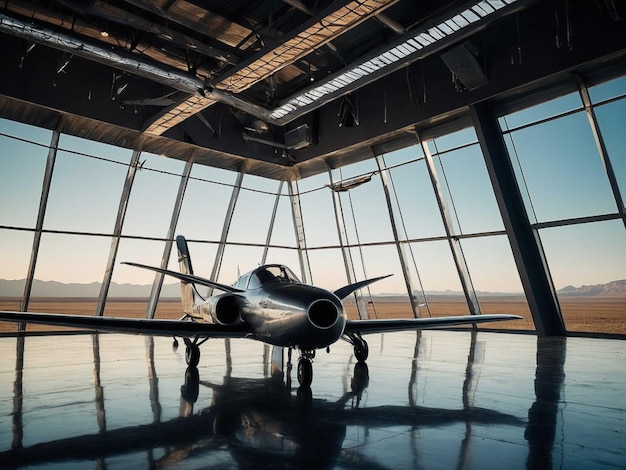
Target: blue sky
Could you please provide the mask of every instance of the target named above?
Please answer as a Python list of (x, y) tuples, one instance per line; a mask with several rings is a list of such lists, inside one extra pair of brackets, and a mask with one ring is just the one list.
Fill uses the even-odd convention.
[[(530, 214), (539, 222), (616, 213), (616, 205), (584, 111), (580, 111), (547, 123), (510, 132), (506, 139)], [(61, 148), (106, 159), (94, 159), (66, 151), (58, 152), (44, 225), (44, 229), (108, 234), (112, 232), (131, 151), (64, 135), (59, 139)], [(432, 153), (442, 152), (435, 160), (453, 221), (454, 233), (468, 234), (504, 230), (474, 130), (468, 129), (428, 143)], [(626, 278), (626, 231), (622, 222), (615, 220), (539, 230), (556, 288), (568, 285), (596, 284)], [(35, 224), (51, 132), (0, 119), (0, 132), (43, 144), (39, 146), (0, 136), (0, 226), (32, 228)], [(166, 236), (184, 162), (142, 153), (145, 169), (137, 172), (123, 230), (124, 236)], [(384, 156), (387, 165), (412, 162), (390, 170), (407, 238), (442, 237), (445, 233), (420, 145)], [(38, 279), (68, 282), (101, 282), (109, 252), (110, 238), (45, 233), (35, 274)], [(236, 173), (195, 164), (176, 230), (190, 239), (219, 240)], [(381, 182), (377, 174), (372, 181), (340, 196), (349, 243), (376, 243), (394, 240)], [(492, 236), (462, 240), (462, 246), (475, 287), (479, 290), (520, 292), (521, 286), (506, 236)], [(230, 242), (264, 244), (279, 182), (246, 175), (228, 238)], [(327, 173), (298, 182), (308, 246), (313, 248), (339, 245)], [(461, 289), (446, 240), (411, 244), (411, 272), (415, 281), (419, 276), (426, 290)], [(395, 245), (389, 244), (350, 250), (358, 276), (396, 275), (373, 286), (374, 292), (403, 292), (404, 286)], [(626, 99), (597, 106), (596, 111), (622, 193), (626, 194), (626, 135), (622, 129), (626, 118)], [(31, 232), (0, 229), (0, 278), (21, 279), (26, 275), (32, 242)], [(340, 249), (316, 249), (308, 251), (315, 283), (330, 289), (347, 283)], [(502, 127), (511, 128), (582, 107), (577, 93), (506, 117)], [(228, 246), (219, 280), (232, 283), (238, 272), (252, 269), (261, 261), (262, 247)], [(161, 262), (163, 243), (124, 238), (117, 259), (152, 264)], [(286, 184), (282, 191), (271, 244), (296, 246)], [(216, 244), (191, 243), (196, 272), (209, 276), (215, 256)], [(116, 264), (114, 282), (151, 283), (152, 274)], [(378, 170), (374, 159), (333, 171), (334, 179), (346, 179)], [(626, 80), (622, 79), (590, 90), (596, 103), (626, 92)], [(269, 251), (268, 261), (288, 264), (299, 274), (297, 251), (275, 248)], [(170, 268), (176, 269), (175, 256), (170, 257)]]

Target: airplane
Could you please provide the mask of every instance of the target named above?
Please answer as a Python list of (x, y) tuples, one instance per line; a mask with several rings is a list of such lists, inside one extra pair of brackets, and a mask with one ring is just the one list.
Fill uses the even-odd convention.
[[(186, 346), (185, 359), (189, 367), (197, 367), (200, 357), (200, 346), (210, 338), (250, 338), (278, 347), (288, 348), (288, 371), (291, 367), (291, 356), (294, 348), (300, 353), (297, 369), (297, 378), (301, 387), (310, 387), (313, 376), (312, 362), (318, 349), (325, 349), (330, 353), (330, 346), (342, 338), (353, 346), (356, 360), (363, 363), (368, 357), (368, 345), (361, 335), (518, 319), (523, 319), (518, 315), (500, 314), (453, 316), (430, 318), (361, 320), (349, 320), (341, 301), (355, 291), (389, 276), (383, 276), (361, 281), (341, 287), (333, 292), (301, 282), (289, 268), (280, 264), (265, 264), (241, 276), (230, 286), (194, 275), (186, 238), (179, 235), (176, 239), (180, 272), (129, 262), (123, 264), (150, 270), (179, 279), (181, 283), (181, 299), (184, 315), (178, 320), (139, 319), (0, 311), (0, 321), (22, 322), (84, 328), (99, 331), (114, 331), (124, 333), (173, 336), (175, 348), (177, 344), (176, 336), (183, 337)], [(195, 285), (205, 286), (223, 292), (204, 299)]]

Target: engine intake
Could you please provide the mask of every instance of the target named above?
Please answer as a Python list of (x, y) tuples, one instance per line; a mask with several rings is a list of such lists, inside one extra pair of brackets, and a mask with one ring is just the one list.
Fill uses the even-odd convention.
[(311, 304), (308, 311), (308, 315), (311, 322), (316, 326), (323, 329), (332, 327), (339, 317), (338, 310), (335, 304), (328, 300), (317, 300)]
[(237, 296), (230, 294), (225, 294), (213, 297), (211, 297), (209, 305), (209, 312), (214, 322), (223, 325), (233, 325), (241, 322), (240, 307), (240, 300)]

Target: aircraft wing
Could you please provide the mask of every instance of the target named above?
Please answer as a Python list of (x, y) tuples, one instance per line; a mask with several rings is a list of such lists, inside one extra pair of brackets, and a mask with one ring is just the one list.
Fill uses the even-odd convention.
[(220, 325), (206, 322), (199, 322), (176, 320), (162, 320), (72, 315), (61, 314), (0, 311), (0, 321), (22, 323), (20, 322), (57, 326), (83, 328), (95, 331), (153, 335), (158, 336), (200, 337), (223, 338), (243, 338), (251, 334), (251, 330), (245, 324), (233, 326)]
[(491, 322), (507, 320), (523, 319), (523, 317), (517, 315), (501, 314), (487, 314), (481, 315), (452, 316), (429, 318), (401, 319), (375, 320), (348, 320), (344, 331), (347, 333), (357, 333), (361, 334), (380, 333), (396, 331), (424, 329), (440, 327)]
[(122, 262), (122, 264), (154, 271), (160, 273), (171, 276), (187, 283), (198, 284), (227, 292), (245, 292), (241, 289), (239, 289), (232, 286), (222, 284), (191, 274), (186, 274), (174, 271), (132, 262)]

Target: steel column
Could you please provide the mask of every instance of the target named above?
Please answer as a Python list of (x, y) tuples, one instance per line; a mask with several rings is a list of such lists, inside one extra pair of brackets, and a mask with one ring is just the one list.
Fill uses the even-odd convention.
[(528, 302), (538, 335), (543, 336), (556, 336), (565, 334), (565, 327), (560, 308), (538, 233), (531, 225), (503, 137), (494, 114), (484, 103), (470, 106), (472, 118), (493, 187), (496, 198)]
[(141, 151), (135, 150), (132, 155), (121, 196), (116, 220), (112, 237), (109, 256), (100, 292), (95, 314), (98, 316), (103, 316), (112, 277), (120, 240), (123, 225), (129, 200), (132, 187), (137, 170)]
[[(223, 229), (221, 235), (219, 244), (212, 270), (210, 279), (216, 282), (220, 272), (227, 239), (234, 212), (240, 191), (245, 172), (244, 168), (241, 168), (240, 172), (239, 172), (232, 192), (231, 197), (224, 221)], [(208, 288), (208, 296), (213, 295), (213, 288)]]
[[(171, 218), (160, 266), (161, 269), (166, 269), (171, 253), (176, 227), (178, 223), (180, 213), (190, 174), (195, 157), (195, 151), (186, 163), (184, 168)], [(156, 273), (153, 283), (148, 306), (146, 312), (146, 318), (154, 318), (164, 279), (164, 274), (160, 273)]]
[(379, 170), (379, 174), (382, 182), (392, 229), (400, 263), (404, 278), (405, 284), (409, 298), (413, 315), (416, 319), (421, 316), (419, 310), (414, 294), (415, 290), (409, 269), (408, 258), (406, 252), (406, 240), (401, 241), (398, 228), (398, 224), (391, 195), (392, 191), (395, 193), (391, 179), (382, 155), (377, 155), (376, 160)]
[(312, 284), (312, 278), (306, 245), (305, 233), (301, 209), (299, 192), (298, 188), (297, 181), (290, 181), (288, 185), (290, 200), (291, 204), (293, 221), (301, 270), (302, 281), (307, 284)]
[[(60, 133), (55, 130), (52, 135), (47, 158), (46, 166), (40, 199), (39, 209), (37, 218), (29, 267), (20, 308), (21, 311), (27, 311), (29, 304), (36, 266), (47, 205), (48, 199), (59, 143)], [(24, 325), (20, 324), (19, 330), (24, 330)]]
[[(344, 262), (348, 283), (351, 284), (356, 282), (356, 275), (354, 269), (354, 265), (349, 246), (349, 242), (346, 234), (345, 221), (340, 195), (337, 191), (332, 190), (334, 182), (331, 167), (328, 168), (335, 217), (337, 230)], [(368, 319), (369, 315), (361, 294), (356, 291), (353, 293), (355, 300), (358, 314), (360, 319)]]
[(269, 245), (271, 241), (271, 237), (273, 232), (274, 225), (280, 198), (282, 194), (282, 189), (285, 181), (280, 181), (271, 217), (263, 253), (261, 263), (263, 266), (266, 262)]
[(429, 175), (432, 183), (449, 244), (465, 297), (471, 314), (474, 315), (480, 314), (480, 308), (459, 239), (453, 232), (453, 224), (452, 217), (448, 209), (443, 193), (432, 155), (425, 141), (421, 141), (422, 146)]

